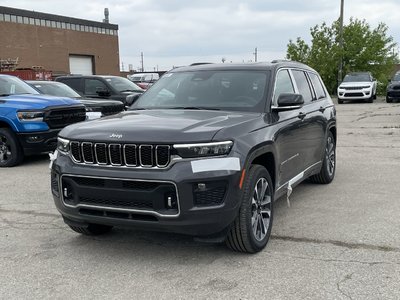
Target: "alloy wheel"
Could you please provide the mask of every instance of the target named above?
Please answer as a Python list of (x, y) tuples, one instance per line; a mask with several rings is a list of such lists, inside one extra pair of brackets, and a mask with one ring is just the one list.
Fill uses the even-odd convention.
[(8, 139), (4, 136), (0, 136), (0, 162), (3, 163), (4, 163), (11, 159), (12, 154), (11, 150), (11, 146), (9, 143)]
[(329, 174), (329, 176), (332, 176), (335, 170), (335, 147), (333, 139), (330, 135), (327, 140), (326, 151), (326, 160), (327, 170)]
[(254, 236), (257, 241), (262, 241), (267, 234), (271, 219), (271, 190), (268, 184), (267, 179), (262, 177), (257, 182), (254, 188), (252, 199), (252, 211), (251, 224)]

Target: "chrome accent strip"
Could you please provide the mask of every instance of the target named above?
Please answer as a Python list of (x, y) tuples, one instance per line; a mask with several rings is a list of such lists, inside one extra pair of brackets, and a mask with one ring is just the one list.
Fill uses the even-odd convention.
[[(125, 165), (129, 167), (137, 167), (138, 163), (137, 162), (137, 155), (138, 153), (136, 151), (136, 144), (124, 144), (123, 147), (123, 156)], [(128, 164), (126, 158), (126, 152), (125, 150), (126, 146), (134, 147), (135, 155), (135, 164)]]
[[(82, 142), (81, 144), (81, 148), (83, 161), (84, 163), (93, 164), (94, 162), (93, 145), (91, 142)], [(86, 160), (84, 152), (84, 148), (83, 148), (85, 144), (90, 145), (91, 151), (92, 152), (93, 160), (92, 162), (87, 160)]]
[[(158, 167), (162, 168), (167, 166), (170, 162), (170, 146), (168, 145), (157, 145), (155, 148), (156, 164)], [(157, 151), (159, 147), (165, 147), (167, 148), (168, 158), (167, 163), (165, 164), (159, 164), (158, 161), (158, 153)]]
[(299, 180), (303, 178), (304, 174), (309, 170), (317, 165), (322, 163), (322, 161), (318, 161), (307, 168), (295, 176), (291, 179), (286, 182), (278, 187), (276, 190), (277, 191), (278, 191), (284, 187), (289, 184), (291, 185), (298, 182)]
[(176, 149), (186, 148), (195, 147), (213, 146), (220, 145), (233, 145), (233, 142), (231, 141), (225, 141), (221, 142), (217, 142), (203, 143), (185, 144), (175, 144), (172, 146)]
[[(122, 149), (121, 144), (117, 144), (113, 143), (114, 144), (109, 144), (108, 147), (110, 162), (111, 165), (114, 166), (122, 166), (123, 161), (122, 156)], [(119, 164), (117, 164), (113, 163), (112, 159), (111, 150), (111, 146), (119, 146), (119, 154), (121, 163)]]
[(87, 205), (83, 204), (73, 205), (66, 204), (64, 200), (64, 196), (62, 192), (60, 192), (60, 197), (63, 205), (70, 208), (90, 208), (106, 210), (115, 211), (127, 212), (143, 214), (148, 214), (168, 218), (175, 218), (179, 217), (180, 213), (180, 202), (178, 190), (176, 183), (172, 181), (156, 180), (129, 179), (125, 178), (107, 177), (90, 176), (69, 174), (62, 174), (59, 178), (59, 185), (60, 191), (63, 191), (62, 183), (62, 179), (64, 176), (75, 177), (90, 178), (101, 179), (122, 180), (129, 181), (148, 182), (169, 183), (174, 185), (177, 199), (178, 210), (177, 214), (173, 215), (162, 214), (155, 211), (143, 210), (131, 209), (117, 208), (105, 206)]
[[(153, 146), (151, 145), (143, 144), (139, 146), (139, 157), (140, 165), (146, 168), (149, 167), (153, 167), (153, 163), (154, 159), (153, 154)], [(144, 165), (142, 162), (142, 147), (150, 147), (151, 159), (151, 164), (149, 165)]]
[[(94, 151), (97, 164), (100, 165), (107, 165), (108, 161), (107, 152), (107, 144), (103, 143), (95, 143), (94, 147)], [(97, 146), (99, 145), (104, 145), (105, 147), (106, 162), (104, 163), (100, 163), (97, 156)]]

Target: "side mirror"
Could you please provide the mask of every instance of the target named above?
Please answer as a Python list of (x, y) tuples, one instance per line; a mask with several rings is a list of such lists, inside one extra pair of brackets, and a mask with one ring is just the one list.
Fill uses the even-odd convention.
[(283, 93), (279, 95), (277, 102), (277, 106), (272, 108), (278, 111), (291, 110), (298, 109), (304, 104), (304, 100), (302, 95), (300, 94), (287, 93)]
[(101, 87), (97, 87), (96, 89), (96, 93), (98, 96), (105, 97), (109, 97), (111, 95), (110, 91), (105, 88)]

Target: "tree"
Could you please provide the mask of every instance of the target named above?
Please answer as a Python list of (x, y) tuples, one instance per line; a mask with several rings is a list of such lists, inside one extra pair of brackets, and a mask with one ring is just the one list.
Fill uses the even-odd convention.
[(364, 20), (360, 20), (351, 18), (349, 24), (343, 27), (343, 50), (339, 45), (339, 21), (335, 21), (330, 27), (324, 23), (315, 26), (310, 29), (311, 37), (311, 45), (308, 45), (302, 38), (298, 37), (295, 42), (290, 39), (287, 49), (287, 58), (293, 60), (305, 63), (309, 65), (319, 72), (330, 92), (335, 94), (337, 86), (337, 78), (339, 62), (341, 55), (343, 59), (343, 75), (349, 72), (364, 71), (369, 71), (381, 82), (386, 83), (393, 69), (393, 65), (398, 62), (398, 54), (396, 51), (397, 46), (392, 37), (387, 34), (388, 28), (384, 23), (380, 23), (376, 28), (371, 28), (369, 24)]

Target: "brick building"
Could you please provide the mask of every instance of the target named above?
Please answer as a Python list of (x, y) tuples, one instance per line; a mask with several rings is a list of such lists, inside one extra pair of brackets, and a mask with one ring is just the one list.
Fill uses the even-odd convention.
[(107, 16), (104, 22), (99, 22), (25, 10), (0, 6), (0, 58), (2, 62), (17, 60), (19, 68), (43, 68), (57, 74), (100, 74), (119, 75), (119, 58), (118, 25), (108, 23)]

